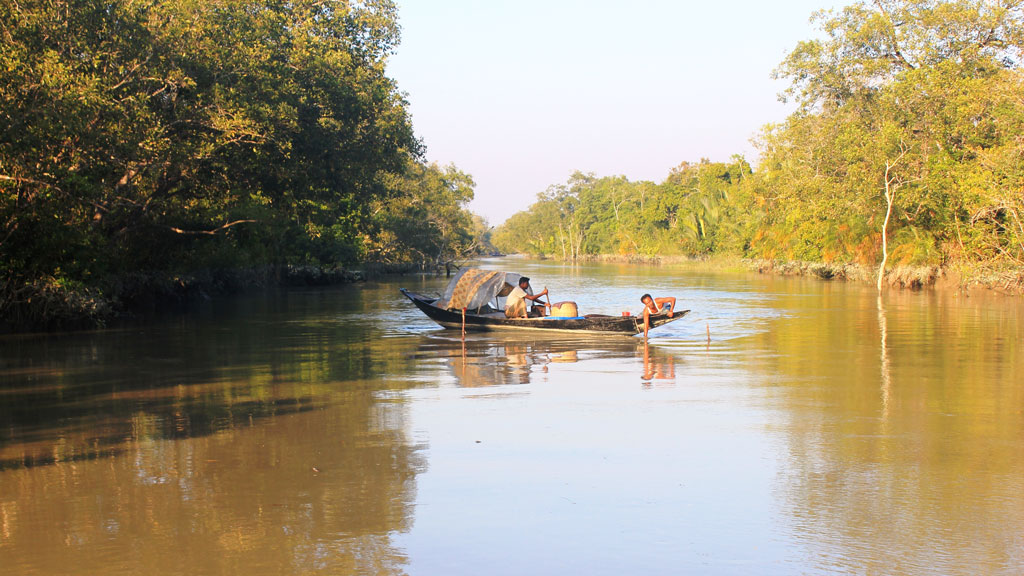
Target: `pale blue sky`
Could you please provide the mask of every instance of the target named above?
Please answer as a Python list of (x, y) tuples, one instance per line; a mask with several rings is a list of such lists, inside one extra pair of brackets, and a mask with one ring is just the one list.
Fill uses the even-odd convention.
[(818, 35), (808, 18), (815, 10), (845, 5), (824, 0), (695, 2), (662, 0), (606, 1), (548, 1), (397, 0), (403, 39), (389, 65), (389, 72), (408, 97), (416, 133), (427, 146), (426, 159), (444, 165), (451, 163), (473, 176), (477, 185), (471, 209), (496, 225), (534, 201), (549, 185), (565, 182), (575, 169), (602, 176), (625, 175), (631, 180), (662, 181), (681, 161), (724, 160), (737, 153), (756, 161), (756, 151), (750, 141), (766, 123), (782, 121), (792, 108), (776, 100), (785, 83), (773, 81), (769, 74), (798, 42)]

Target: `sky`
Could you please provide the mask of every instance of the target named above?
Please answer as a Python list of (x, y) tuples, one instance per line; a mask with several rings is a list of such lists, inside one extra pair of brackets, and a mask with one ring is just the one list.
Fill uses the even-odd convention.
[(549, 186), (566, 182), (574, 171), (660, 182), (683, 161), (723, 161), (738, 153), (756, 164), (757, 152), (752, 141), (766, 124), (782, 121), (794, 108), (777, 100), (788, 83), (771, 79), (771, 73), (798, 42), (820, 35), (810, 17), (816, 10), (840, 7), (846, 3), (821, 0), (763, 1), (607, 0), (397, 0), (402, 41), (388, 63), (388, 71), (408, 100), (415, 132), (426, 146), (426, 160), (443, 166), (452, 164), (475, 179), (475, 197), (468, 207), (496, 226), (514, 213), (525, 209)]

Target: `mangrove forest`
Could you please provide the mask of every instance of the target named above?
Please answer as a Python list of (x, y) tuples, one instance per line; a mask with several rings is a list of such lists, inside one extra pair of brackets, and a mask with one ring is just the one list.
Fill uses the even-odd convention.
[(436, 265), (468, 258), (484, 247), (575, 260), (602, 255), (642, 257), (730, 255), (769, 262), (797, 261), (859, 266), (877, 272), (879, 287), (904, 266), (955, 274), (965, 282), (1024, 287), (1024, 0), (861, 0), (845, 8), (815, 14), (818, 37), (798, 43), (773, 73), (789, 85), (780, 97), (793, 105), (790, 116), (756, 134), (758, 159), (682, 162), (659, 183), (577, 173), (541, 193), (534, 204), (493, 231), (466, 208), (474, 193), (473, 177), (454, 166), (431, 165), (413, 128), (405, 96), (385, 68), (401, 36), (397, 8), (391, 0), (340, 1), (196, 0), (20, 0), (0, 7), (0, 330), (96, 325), (122, 311), (167, 299), (280, 280), (299, 269), (330, 276), (362, 265)]
[(399, 39), (396, 8), (390, 0), (351, 2), (237, 0), (97, 1), (22, 0), (0, 4), (0, 327), (25, 329), (100, 321), (136, 300), (251, 281), (255, 275), (279, 275), (290, 266), (330, 270), (362, 263), (442, 262), (472, 252), (486, 226), (464, 207), (473, 197), (473, 178), (454, 167), (426, 164), (400, 90), (384, 69)]
[(878, 275), (878, 284), (901, 280), (895, 269), (930, 270), (929, 276), (949, 272), (964, 282), (1019, 289), (1024, 285), (1024, 49), (1024, 3), (1012, 0), (875, 0), (813, 15), (820, 37), (798, 43), (773, 73), (790, 84), (781, 97), (796, 108), (782, 123), (765, 126), (755, 140), (760, 157), (755, 168), (740, 155), (723, 162), (683, 162), (658, 183), (579, 173), (543, 192), (528, 210), (515, 214), (491, 236), (498, 249), (575, 260), (601, 255), (702, 257), (723, 254), (770, 262), (808, 262), (858, 266)]

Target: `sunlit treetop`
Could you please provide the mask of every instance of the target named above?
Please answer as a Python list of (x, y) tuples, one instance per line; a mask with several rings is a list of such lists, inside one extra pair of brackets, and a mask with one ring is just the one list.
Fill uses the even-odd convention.
[(1024, 1), (1020, 0), (863, 0), (838, 11), (818, 11), (811, 19), (819, 25), (824, 37), (800, 42), (775, 71), (774, 77), (790, 79), (793, 85), (779, 96), (784, 100), (794, 99), (804, 107), (842, 103), (858, 90), (869, 89), (891, 82), (900, 73), (946, 63), (956, 65), (971, 75), (984, 75), (1000, 69), (1019, 69), (1024, 61)]

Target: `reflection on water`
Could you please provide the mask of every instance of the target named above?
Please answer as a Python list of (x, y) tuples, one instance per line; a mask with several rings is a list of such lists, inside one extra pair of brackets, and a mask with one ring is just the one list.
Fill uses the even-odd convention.
[(0, 375), (0, 563), (7, 573), (235, 573), (246, 571), (275, 574), (321, 570), (336, 573), (404, 573), (405, 555), (392, 544), (392, 534), (409, 529), (416, 477), (425, 468), (420, 446), (407, 437), (404, 404), (381, 396), (382, 391), (410, 386), (380, 378), (384, 375), (408, 370), (417, 336), (381, 339), (367, 336), (376, 330), (354, 319), (364, 307), (360, 299), (375, 292), (348, 288), (330, 292), (295, 292), (225, 303), (222, 308), (155, 326), (81, 334), (5, 338)]
[(675, 379), (675, 364), (674, 357), (670, 355), (658, 355), (656, 347), (653, 355), (650, 347), (645, 340), (643, 347), (643, 379), (648, 382), (655, 380), (665, 381), (674, 383)]
[(887, 419), (889, 412), (889, 406), (892, 386), (889, 354), (887, 341), (888, 337), (888, 329), (886, 312), (883, 303), (883, 297), (881, 291), (877, 298), (878, 321), (880, 338), (880, 366), (882, 398), (882, 414), (883, 420)]
[[(664, 353), (651, 352), (637, 339), (618, 337), (588, 339), (472, 335), (464, 341), (448, 332), (420, 326), (394, 302), (391, 284), (322, 291), (291, 292), (224, 303), (194, 315), (147, 326), (89, 333), (5, 338), (0, 371), (0, 565), (25, 573), (255, 572), (277, 574), (318, 570), (341, 573), (403, 573), (410, 559), (394, 543), (394, 535), (411, 530), (417, 477), (427, 469), (423, 444), (410, 437), (404, 389), (442, 384), (441, 368), (461, 387), (527, 385), (549, 376), (551, 366), (602, 361), (639, 366), (665, 365)], [(363, 311), (382, 307), (395, 306), (394, 312), (368, 317)]]
[(473, 387), (529, 384), (539, 375), (546, 377), (552, 364), (570, 364), (579, 362), (614, 361), (621, 363), (632, 363), (642, 358), (642, 379), (647, 380), (656, 379), (674, 383), (674, 356), (637, 338), (605, 335), (590, 336), (535, 334), (468, 334), (464, 340), (455, 332), (439, 331), (435, 334), (423, 336), (416, 357), (421, 360), (444, 358), (459, 387)]
[[(0, 469), (89, 459), (121, 452), (125, 440), (199, 437), (229, 428), (249, 425), (262, 418), (320, 408), (353, 382), (409, 364), (404, 347), (411, 346), (412, 338), (383, 340), (367, 337), (368, 327), (345, 321), (321, 318), (323, 299), (313, 294), (284, 294), (275, 308), (262, 298), (227, 304), (231, 309), (162, 326), (72, 335), (12, 337), (5, 338), (0, 373), (0, 398), (10, 399), (0, 404)], [(56, 436), (62, 440), (57, 446), (51, 440)]]
[[(0, 557), (7, 573), (72, 573), (123, 574), (160, 573), (236, 573), (251, 570), (272, 575), (323, 569), (336, 573), (400, 573), (406, 557), (391, 544), (390, 533), (409, 529), (416, 476), (425, 466), (417, 448), (404, 436), (402, 406), (376, 406), (366, 394), (353, 396), (350, 403), (301, 415), (274, 416), (242, 431), (181, 440), (143, 440), (127, 442), (118, 458), (5, 471), (0, 494)], [(311, 442), (321, 436), (331, 441)]]
[(1024, 379), (1024, 343), (1020, 302), (975, 296), (955, 299), (933, 294), (888, 293), (881, 299), (871, 291), (842, 286), (824, 290), (818, 299), (800, 302), (801, 314), (758, 338), (758, 349), (775, 351), (761, 356), (750, 366), (754, 371), (784, 377), (781, 393), (786, 452), (778, 482), (793, 538), (808, 548), (809, 566), (826, 573), (834, 566), (854, 566), (863, 573), (937, 574), (1016, 574), (1024, 567), (1024, 510), (1021, 495), (1024, 484)]
[(1024, 306), (1016, 299), (889, 291), (883, 296), (858, 285), (622, 265), (562, 266), (554, 262), (494, 261), (539, 279), (589, 312), (618, 313), (643, 292), (674, 295), (692, 314), (643, 338), (468, 334), (441, 330), (401, 298), (397, 287), (436, 292), (445, 280), (419, 277), (342, 288), (286, 292), (212, 304), (196, 313), (148, 324), (90, 333), (0, 338), (0, 565), (4, 574), (322, 573), (427, 574), (480, 573), (1020, 574), (1024, 568)]

